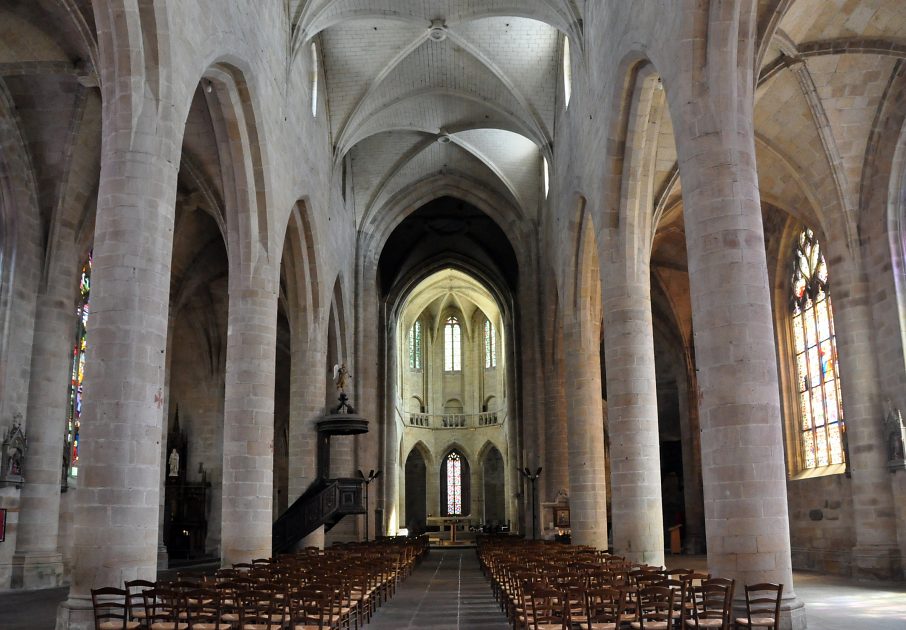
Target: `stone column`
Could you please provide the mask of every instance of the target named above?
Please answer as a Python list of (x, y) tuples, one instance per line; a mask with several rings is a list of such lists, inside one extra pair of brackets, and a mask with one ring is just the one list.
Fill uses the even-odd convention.
[(774, 334), (754, 146), (752, 55), (754, 8), (734, 14), (735, 3), (712, 5), (706, 48), (707, 61), (691, 52), (687, 63), (706, 70), (696, 74), (691, 69), (665, 84), (671, 102), (682, 183), (696, 362), (698, 374), (703, 486), (709, 571), (718, 576), (736, 579), (736, 583), (783, 582), (785, 627), (805, 628), (804, 610), (793, 589), (787, 508), (786, 479)]
[[(880, 388), (873, 320), (869, 309), (871, 290), (858, 262), (848, 250), (841, 256), (830, 255), (835, 243), (828, 243), (825, 253), (828, 263), (837, 347), (841, 374), (841, 389), (852, 483), (853, 517), (857, 546), (852, 550), (852, 565), (854, 576), (876, 579), (899, 579), (903, 576), (897, 535), (897, 518), (890, 472), (887, 466), (888, 456), (883, 424), (885, 412)], [(839, 250), (846, 250), (845, 243), (839, 243)]]
[(225, 566), (271, 555), (272, 512), (274, 407), (277, 303), (277, 274), (267, 267), (253, 271), (235, 268), (231, 269), (230, 286), (226, 370), (226, 391), (224, 411), (222, 529), (221, 562)]
[[(385, 345), (389, 348), (385, 362), (387, 369), (384, 389), (387, 394), (383, 411), (383, 422), (379, 422), (375, 419), (371, 420), (371, 431), (382, 431), (381, 467), (383, 471), (381, 479), (374, 485), (376, 496), (372, 498), (374, 509), (384, 509), (383, 535), (396, 535), (399, 528), (409, 526), (404, 520), (405, 502), (400, 498), (405, 496), (405, 461), (400, 461), (400, 429), (396, 406), (400, 398), (398, 390), (399, 374), (399, 333), (395, 323), (388, 322), (386, 327), (388, 340), (396, 341)], [(367, 331), (362, 332), (367, 335)]]
[[(326, 361), (323, 344), (307, 343), (307, 339), (322, 340), (321, 326), (312, 325), (313, 330), (293, 330), (290, 396), (291, 400), (289, 427), (289, 453), (288, 506), (292, 505), (308, 488), (317, 476), (317, 419), (324, 414), (325, 384), (323, 372)], [(302, 539), (296, 547), (303, 548), (307, 546), (324, 547), (324, 527), (320, 526), (308, 536)], [(313, 313), (311, 318), (316, 319), (319, 314)]]
[(607, 535), (606, 484), (600, 356), (600, 327), (587, 308), (580, 308), (565, 324), (565, 339), (570, 359), (566, 376), (569, 415), (567, 424), (571, 523), (572, 543), (606, 549), (608, 545)]
[(608, 421), (610, 440), (611, 496), (614, 552), (634, 561), (661, 566), (664, 561), (664, 541), (657, 398), (648, 255), (640, 255), (635, 262), (632, 273), (620, 262), (605, 266), (605, 279), (603, 284), (604, 330), (608, 401)]
[(541, 501), (555, 501), (561, 491), (569, 491), (568, 433), (567, 428), (567, 401), (564, 370), (565, 364), (563, 354), (563, 335), (559, 320), (554, 325), (554, 335), (550, 342), (552, 346), (549, 350), (549, 354), (552, 358), (547, 368), (544, 428), (544, 469), (543, 476), (546, 492)]
[(705, 547), (705, 532), (702, 494), (700, 432), (697, 401), (695, 394), (698, 390), (694, 379), (690, 385), (685, 366), (678, 378), (679, 392), (679, 409), (683, 458), (684, 497), (685, 503), (685, 529), (682, 533), (685, 541), (685, 553), (702, 554)]
[(326, 361), (324, 354), (324, 343), (307, 342), (308, 339), (321, 340), (321, 326), (313, 326), (312, 332), (296, 326), (293, 331), (290, 396), (291, 400), (289, 434), (289, 461), (288, 500), (289, 506), (305, 492), (317, 476), (317, 419), (325, 413), (324, 404), (326, 383), (323, 372)]
[(172, 241), (179, 148), (179, 137), (168, 137), (164, 122), (124, 130), (106, 127), (109, 117), (105, 115), (105, 131), (96, 219), (92, 281), (90, 343), (87, 356), (78, 495), (75, 513), (72, 581), (68, 600), (60, 605), (57, 628), (92, 628), (90, 589), (105, 586), (121, 586), (125, 580), (140, 578), (154, 580), (157, 574), (160, 449)]
[[(62, 459), (67, 411), (67, 384), (70, 379), (74, 325), (73, 290), (77, 277), (74, 273), (64, 273), (58, 264), (55, 273), (50, 274), (51, 285), (38, 295), (28, 397), (28, 445), (26, 481), (22, 489), (16, 552), (13, 559), (12, 587), (29, 589), (59, 586), (63, 574), (62, 554), (58, 550), (58, 540)], [(66, 286), (68, 280), (73, 286)]]

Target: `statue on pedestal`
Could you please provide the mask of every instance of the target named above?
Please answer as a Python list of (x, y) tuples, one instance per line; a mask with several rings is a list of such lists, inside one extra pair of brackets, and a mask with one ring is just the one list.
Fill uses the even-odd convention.
[(889, 398), (886, 403), (887, 412), (884, 421), (884, 433), (886, 440), (888, 467), (892, 470), (906, 469), (906, 426), (904, 423), (902, 415), (899, 409), (894, 408)]

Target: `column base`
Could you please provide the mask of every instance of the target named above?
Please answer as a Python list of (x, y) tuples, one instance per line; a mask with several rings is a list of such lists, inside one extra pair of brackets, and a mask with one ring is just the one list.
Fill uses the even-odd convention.
[(91, 600), (77, 597), (71, 597), (60, 604), (57, 611), (57, 617), (55, 630), (92, 630), (95, 626), (93, 610)]
[(38, 589), (58, 587), (63, 584), (64, 575), (62, 554), (55, 552), (26, 552), (14, 554), (12, 561), (11, 587), (18, 589)]
[[(781, 618), (778, 630), (807, 630), (807, 624), (806, 613), (804, 604), (798, 597), (790, 600), (785, 600), (781, 602)], [(743, 611), (745, 611), (745, 604), (743, 603)]]
[(881, 580), (898, 580), (903, 578), (904, 570), (899, 548), (894, 546), (869, 545), (871, 546), (858, 546), (853, 549), (851, 554), (852, 560), (852, 573), (854, 578), (865, 578)]

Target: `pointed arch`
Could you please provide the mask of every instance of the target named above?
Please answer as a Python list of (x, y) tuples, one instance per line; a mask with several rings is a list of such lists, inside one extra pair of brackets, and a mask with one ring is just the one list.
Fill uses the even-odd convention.
[(404, 461), (403, 473), (405, 484), (405, 492), (403, 522), (411, 534), (418, 533), (425, 530), (427, 514), (427, 472), (431, 467), (429, 451), (423, 442), (419, 441), (411, 448)]
[(300, 199), (292, 206), (284, 233), (281, 278), (281, 291), (288, 305), (288, 317), (294, 329), (309, 334), (315, 327), (320, 309), (318, 246), (311, 219), (309, 206), (306, 200)]
[(330, 386), (330, 382), (333, 378), (334, 367), (345, 363), (349, 369), (348, 362), (350, 358), (348, 351), (349, 345), (347, 335), (347, 327), (343, 294), (342, 285), (342, 278), (339, 274), (335, 281), (331, 299), (327, 325), (327, 333), (326, 374), (329, 381), (326, 394), (328, 407), (333, 404), (334, 388)]
[(470, 515), (471, 511), (471, 465), (465, 450), (457, 445), (453, 445), (446, 450), (441, 462), (439, 481), (440, 487), (440, 504), (442, 516)]
[(506, 499), (505, 495), (506, 481), (506, 472), (505, 459), (501, 450), (489, 440), (479, 452), (479, 459), (481, 472), (483, 497), (483, 509), (482, 520), (487, 524), (492, 526), (504, 524), (506, 518)]
[(268, 206), (269, 191), (266, 182), (262, 152), (263, 131), (258, 122), (250, 87), (236, 59), (218, 60), (204, 72), (202, 80), (205, 84), (204, 93), (211, 116), (224, 180), (233, 184), (225, 187), (224, 192), (228, 231), (227, 238), (231, 270), (237, 272), (266, 263), (271, 241), (271, 233)]

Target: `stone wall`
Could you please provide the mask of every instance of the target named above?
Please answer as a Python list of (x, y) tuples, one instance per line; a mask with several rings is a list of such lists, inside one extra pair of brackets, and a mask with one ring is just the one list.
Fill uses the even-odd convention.
[(843, 475), (833, 475), (804, 479), (793, 480), (788, 483), (788, 490), (791, 538), (791, 549), (794, 567), (798, 569), (822, 571), (843, 575), (852, 575), (852, 559), (851, 554), (855, 539), (852, 515), (851, 485), (848, 478)]

